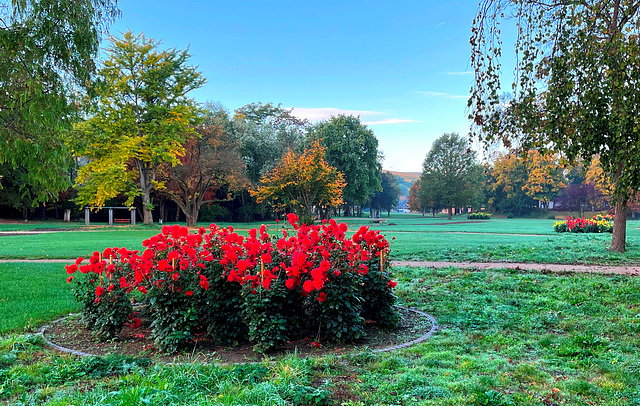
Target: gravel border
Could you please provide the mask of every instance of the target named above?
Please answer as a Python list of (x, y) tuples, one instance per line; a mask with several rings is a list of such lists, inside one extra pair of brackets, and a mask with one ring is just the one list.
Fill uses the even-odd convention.
[[(428, 319), (432, 325), (430, 330), (425, 334), (411, 341), (389, 347), (372, 350), (373, 353), (383, 352), (387, 352), (399, 349), (406, 348), (426, 340), (430, 337), (437, 331), (439, 327), (435, 318), (428, 314), (419, 310), (412, 308), (400, 306), (395, 306), (396, 308), (401, 309), (415, 313)], [(52, 322), (51, 324), (47, 324), (40, 327), (37, 333), (41, 336), (47, 345), (59, 351), (82, 357), (86, 357), (99, 356), (94, 354), (91, 354), (76, 350), (63, 347), (54, 343), (47, 339), (45, 334), (47, 329), (52, 324), (58, 323), (66, 319), (71, 316), (66, 316)], [(354, 355), (355, 354), (346, 354), (342, 356)], [(246, 364), (244, 363), (230, 363), (233, 364)]]

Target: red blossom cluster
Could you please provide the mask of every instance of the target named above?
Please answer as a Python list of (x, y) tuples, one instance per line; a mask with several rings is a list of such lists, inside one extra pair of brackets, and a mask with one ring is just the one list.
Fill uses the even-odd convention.
[[(208, 230), (201, 227), (197, 233), (190, 233), (187, 228), (176, 225), (163, 227), (162, 232), (144, 241), (145, 250), (141, 253), (123, 248), (107, 248), (101, 253), (95, 251), (86, 264), (83, 257), (66, 267), (68, 275), (77, 272), (94, 274), (99, 283), (95, 291), (95, 303), (99, 302), (105, 293), (111, 291), (116, 286), (129, 292), (136, 289), (144, 294), (150, 289), (162, 289), (191, 297), (198, 285), (207, 291), (210, 281), (201, 272), (209, 263), (217, 261), (224, 269), (224, 276), (228, 282), (248, 284), (255, 289), (261, 287), (268, 290), (275, 278), (285, 278), (285, 286), (291, 290), (301, 286), (302, 294), (306, 296), (317, 290), (317, 300), (323, 302), (327, 296), (322, 290), (331, 272), (336, 278), (343, 272), (356, 272), (366, 276), (368, 269), (367, 262), (379, 259), (381, 264), (389, 253), (389, 243), (380, 232), (363, 226), (350, 238), (345, 237), (349, 227), (344, 223), (338, 224), (335, 220), (325, 221), (318, 225), (300, 225), (296, 214), (289, 214), (286, 219), (296, 232), (284, 229), (280, 238), (276, 241), (266, 232), (266, 225), (250, 230), (247, 237), (237, 234), (232, 227), (222, 228), (212, 223)], [(395, 281), (388, 281), (389, 287), (395, 287)]]

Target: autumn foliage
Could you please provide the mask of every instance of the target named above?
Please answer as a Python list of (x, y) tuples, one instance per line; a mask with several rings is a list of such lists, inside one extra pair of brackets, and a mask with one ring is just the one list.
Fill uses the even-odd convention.
[(327, 213), (330, 208), (336, 207), (342, 203), (342, 192), (345, 185), (342, 174), (326, 163), (325, 156), (326, 149), (314, 142), (311, 148), (300, 154), (290, 150), (283, 157), (280, 163), (269, 173), (261, 178), (261, 185), (250, 194), (256, 197), (258, 203), (269, 201), (276, 210), (284, 211), (288, 208), (298, 215), (304, 224), (311, 224), (315, 217), (314, 212)]

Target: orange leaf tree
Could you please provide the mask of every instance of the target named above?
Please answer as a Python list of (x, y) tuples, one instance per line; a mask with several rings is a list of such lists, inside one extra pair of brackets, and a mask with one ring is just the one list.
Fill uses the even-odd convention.
[(301, 223), (312, 224), (316, 210), (326, 217), (329, 209), (342, 204), (342, 191), (346, 184), (341, 173), (326, 163), (325, 156), (326, 150), (315, 141), (311, 148), (306, 150), (301, 155), (289, 150), (284, 156), (280, 163), (270, 172), (261, 178), (261, 185), (256, 190), (251, 191), (251, 195), (257, 198), (258, 203), (270, 202), (276, 210), (290, 209), (300, 217)]

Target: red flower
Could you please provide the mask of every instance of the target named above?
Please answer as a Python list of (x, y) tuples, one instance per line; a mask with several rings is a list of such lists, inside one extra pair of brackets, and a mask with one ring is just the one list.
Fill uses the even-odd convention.
[(191, 290), (189, 290), (185, 292), (185, 295), (188, 296), (193, 296), (193, 291)]
[(295, 279), (291, 278), (288, 278), (285, 282), (286, 287), (290, 290), (292, 290), (295, 286)]
[(78, 268), (77, 265), (65, 265), (66, 272), (69, 274), (72, 274), (76, 272)]
[(139, 288), (138, 286), (138, 291), (139, 291), (144, 294), (147, 294), (147, 290), (146, 287), (142, 286), (140, 286)]
[(69, 276), (66, 281), (68, 282), (66, 283), (70, 283), (73, 279), (73, 276)]
[(199, 275), (200, 279), (200, 285), (203, 289), (208, 290), (209, 286), (209, 283), (207, 277), (203, 275)]
[(322, 292), (318, 295), (317, 300), (322, 303), (326, 298), (326, 293), (324, 292)]
[(303, 292), (307, 293), (307, 294), (314, 290), (313, 282), (310, 280), (308, 280), (304, 282), (303, 287)]
[(101, 286), (98, 286), (95, 291), (95, 297), (96, 295), (95, 303), (98, 303), (100, 299), (101, 295), (105, 293), (105, 289)]
[(391, 288), (395, 288), (397, 286), (397, 282), (390, 280), (389, 279), (388, 286)]

